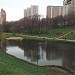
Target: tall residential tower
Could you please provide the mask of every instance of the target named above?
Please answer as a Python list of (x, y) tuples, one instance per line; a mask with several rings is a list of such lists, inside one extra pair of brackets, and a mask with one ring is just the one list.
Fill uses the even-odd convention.
[(31, 7), (26, 9), (24, 9), (24, 17), (31, 18), (35, 18), (33, 17), (38, 16), (38, 8), (39, 10), (38, 5), (31, 5)]
[(63, 11), (64, 23), (66, 25), (74, 25), (75, 23), (75, 0), (64, 0), (63, 3)]
[(47, 18), (54, 18), (62, 15), (62, 12), (63, 6), (48, 6), (47, 9)]
[(5, 10), (1, 9), (0, 16), (0, 24), (4, 24), (2, 25), (6, 24), (6, 14)]

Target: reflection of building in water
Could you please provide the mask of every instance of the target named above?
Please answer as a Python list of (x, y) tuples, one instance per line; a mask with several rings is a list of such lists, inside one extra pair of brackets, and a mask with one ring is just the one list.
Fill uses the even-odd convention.
[(46, 54), (47, 58), (47, 60), (55, 59), (59, 59), (59, 57), (62, 61), (62, 66), (70, 68), (75, 70), (75, 44), (67, 43), (60, 43), (54, 44), (56, 43), (51, 44), (53, 43), (48, 43), (47, 46)]
[(30, 40), (32, 41), (27, 41), (23, 42), (23, 45), (19, 47), (22, 48), (24, 51), (24, 56), (28, 58), (26, 59), (31, 59), (31, 61), (36, 61), (37, 60), (38, 52), (38, 42), (36, 41), (34, 41)]
[(54, 59), (58, 59), (62, 57), (62, 49), (60, 53), (59, 48), (59, 46), (57, 42), (55, 42), (49, 43), (51, 42), (47, 43), (47, 47), (46, 54), (47, 60)]
[(37, 57), (38, 53), (36, 50), (31, 50), (31, 61), (37, 61)]
[(30, 42), (28, 41), (21, 41), (21, 45), (20, 43), (19, 46), (23, 51), (24, 49), (24, 57), (28, 57), (26, 58), (29, 59), (31, 58), (31, 50), (29, 44), (30, 46)]
[(42, 42), (44, 43), (40, 43), (39, 46), (39, 51), (40, 59), (46, 59), (46, 43)]
[(45, 59), (46, 59), (46, 43), (44, 42), (41, 44), (40, 45), (38, 41), (27, 40), (29, 41), (25, 40), (27, 41), (20, 41), (22, 42), (18, 41), (9, 41), (7, 42), (7, 46), (19, 46), (23, 51), (24, 49), (24, 57), (27, 57), (27, 59), (31, 59), (31, 61), (37, 61), (37, 59), (42, 59), (40, 58)]
[(24, 49), (24, 57), (28, 57), (26, 58), (29, 59), (31, 58), (31, 50), (30, 49), (26, 49), (25, 51)]
[(75, 44), (67, 44), (65, 50), (64, 48), (63, 59), (63, 66), (65, 66), (75, 70)]
[[(24, 54), (25, 58), (24, 59), (31, 61), (34, 63), (36, 63), (37, 59), (39, 60), (39, 65), (55, 65), (67, 67), (72, 68), (75, 70), (75, 44), (60, 42), (50, 42), (52, 41), (48, 42), (46, 43), (48, 44), (44, 44), (43, 42), (39, 44), (39, 42), (37, 41), (32, 41), (28, 40), (30, 41), (27, 40), (19, 43), (18, 41), (15, 45), (17, 45), (23, 50), (25, 51), (21, 51), (25, 53)], [(11, 43), (7, 45), (11, 46), (9, 47), (14, 46), (13, 44), (15, 43), (11, 42), (9, 42)], [(4, 42), (3, 46), (6, 46), (6, 43)]]
[[(27, 41), (26, 44), (24, 43), (24, 48), (23, 49), (24, 49), (24, 56), (32, 60), (31, 61), (37, 61), (37, 59), (46, 59), (46, 46), (45, 43), (39, 44), (39, 42), (36, 41), (34, 42), (34, 41)], [(25, 49), (24, 48), (25, 48)]]

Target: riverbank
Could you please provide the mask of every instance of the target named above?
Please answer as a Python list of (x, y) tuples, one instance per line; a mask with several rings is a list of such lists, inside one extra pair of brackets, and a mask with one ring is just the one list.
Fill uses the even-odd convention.
[(71, 40), (67, 39), (63, 38), (65, 39), (53, 38), (45, 37), (35, 36), (27, 35), (23, 35), (19, 37), (9, 37), (5, 39), (8, 40), (20, 40), (20, 41), (25, 39), (28, 40), (32, 40), (45, 41), (53, 41), (66, 42), (75, 43), (75, 40)]
[[(16, 58), (5, 53), (0, 51), (0, 75), (75, 75), (73, 74), (72, 74), (66, 70), (60, 69), (61, 68), (57, 68), (51, 67), (53, 68), (49, 67), (38, 67), (34, 65), (32, 65), (28, 63), (27, 62)], [(37, 68), (38, 68), (38, 69), (37, 70)]]
[[(37, 34), (32, 34), (18, 33), (4, 33), (4, 37), (8, 38), (9, 39), (13, 39), (15, 37), (16, 37), (15, 40), (17, 40), (18, 38), (18, 37), (24, 39), (38, 40), (45, 40), (58, 41), (71, 42), (75, 43), (75, 27), (66, 27), (64, 28), (59, 28), (51, 29), (46, 32), (41, 33), (41, 32)], [(19, 40), (20, 40), (21, 39), (19, 39)], [(10, 38), (10, 37), (11, 37), (11, 38)]]

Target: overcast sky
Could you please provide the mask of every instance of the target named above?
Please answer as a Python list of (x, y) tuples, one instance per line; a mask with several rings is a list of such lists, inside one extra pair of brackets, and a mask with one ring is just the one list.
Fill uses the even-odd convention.
[(13, 21), (18, 20), (24, 17), (24, 9), (26, 9), (26, 8), (31, 6), (32, 5), (38, 5), (39, 7), (39, 14), (43, 15), (45, 18), (46, 14), (46, 10), (47, 6), (51, 5), (56, 6), (62, 6), (63, 4), (63, 0), (0, 0), (0, 10), (2, 8), (6, 11), (7, 15), (7, 21)]

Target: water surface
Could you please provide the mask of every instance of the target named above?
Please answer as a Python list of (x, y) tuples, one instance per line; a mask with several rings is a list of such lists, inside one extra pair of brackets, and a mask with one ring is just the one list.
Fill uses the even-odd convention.
[(7, 53), (16, 57), (24, 60), (37, 65), (38, 64), (40, 66), (50, 65), (61, 66), (69, 68), (75, 70), (75, 44), (69, 43), (59, 42), (45, 41), (38, 41), (28, 40), (25, 40), (21, 41), (7, 41), (6, 44), (6, 48), (5, 46), (6, 50), (5, 49), (6, 53)]

